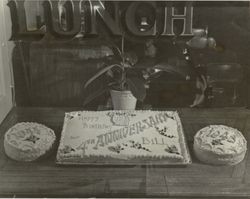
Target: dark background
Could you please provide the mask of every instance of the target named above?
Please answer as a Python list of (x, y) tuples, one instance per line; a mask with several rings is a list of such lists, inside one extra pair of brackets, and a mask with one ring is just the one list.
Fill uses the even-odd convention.
[[(96, 71), (99, 63), (103, 61), (107, 49), (103, 40), (103, 35), (94, 38), (74, 39), (64, 42), (56, 42), (43, 40), (30, 42), (20, 41), (15, 41), (16, 45), (13, 54), (13, 60), (16, 100), (17, 106), (82, 106), (84, 99), (89, 92), (99, 86), (102, 82), (98, 82), (88, 90), (83, 90), (82, 86)], [(248, 98), (249, 88), (250, 40), (250, 13), (249, 2), (194, 2), (194, 28), (204, 28), (208, 25), (209, 35), (215, 38), (218, 46), (216, 51), (207, 50), (201, 51), (192, 51), (192, 58), (195, 64), (202, 63), (205, 67), (208, 73), (214, 80), (212, 92), (213, 99), (208, 103), (204, 103), (202, 107), (248, 106), (250, 102)], [(194, 99), (195, 91), (195, 75), (194, 66), (184, 65), (182, 70), (190, 70), (191, 78), (189, 81), (182, 79), (177, 76), (168, 74), (164, 74), (152, 82), (148, 91), (144, 104), (149, 104), (156, 108), (165, 107), (186, 107), (190, 105)], [(159, 62), (170, 62), (178, 65), (184, 58), (180, 48), (172, 43), (173, 37), (166, 37), (152, 38), (157, 48), (157, 53), (155, 58), (147, 58), (144, 53), (145, 43), (149, 38), (137, 38), (128, 34), (126, 37), (126, 50), (134, 50), (140, 61), (144, 63), (153, 65)], [(101, 104), (105, 104), (109, 96), (105, 95), (95, 100), (86, 107), (90, 108), (94, 108)], [(27, 4), (27, 9), (33, 17), (38, 14), (33, 6)], [(106, 32), (105, 25), (99, 24), (100, 32)], [(227, 64), (232, 65), (226, 72), (221, 66)], [(181, 10), (182, 6), (185, 2), (179, 2), (174, 4)], [(129, 2), (122, 2), (122, 9), (125, 10)], [(185, 42), (188, 38), (176, 37), (181, 42)], [(236, 102), (232, 100), (235, 91), (237, 94)], [(114, 38), (114, 42), (119, 42), (119, 38)], [(109, 2), (105, 2), (105, 6), (109, 7)]]

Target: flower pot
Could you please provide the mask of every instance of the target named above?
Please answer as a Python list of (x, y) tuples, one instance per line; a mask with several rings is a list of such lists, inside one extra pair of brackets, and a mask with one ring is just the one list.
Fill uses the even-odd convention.
[(113, 107), (114, 110), (135, 110), (136, 106), (137, 99), (135, 98), (131, 92), (132, 91), (124, 91), (110, 90), (110, 91)]

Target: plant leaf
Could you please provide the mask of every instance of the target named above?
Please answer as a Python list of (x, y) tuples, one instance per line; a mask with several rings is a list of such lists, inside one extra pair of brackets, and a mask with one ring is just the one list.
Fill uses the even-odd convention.
[(146, 92), (145, 83), (143, 79), (138, 78), (134, 77), (130, 77), (132, 78), (127, 78), (127, 83), (129, 88), (134, 96), (135, 97), (139, 100), (142, 101), (144, 100), (146, 96)]
[(90, 93), (84, 100), (83, 106), (85, 106), (90, 102), (99, 96), (103, 94), (104, 94), (104, 93), (109, 91), (109, 87), (104, 88), (102, 87), (99, 89), (95, 90), (95, 91)]
[(121, 69), (123, 68), (119, 65), (117, 64), (114, 64), (110, 65), (102, 69), (98, 72), (85, 83), (84, 88), (85, 88), (96, 79), (109, 70), (116, 66), (117, 67), (121, 68)]

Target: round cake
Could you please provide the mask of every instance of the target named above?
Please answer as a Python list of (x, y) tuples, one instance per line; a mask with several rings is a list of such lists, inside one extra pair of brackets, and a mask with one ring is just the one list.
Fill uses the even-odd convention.
[(243, 160), (247, 150), (247, 142), (241, 132), (236, 129), (223, 125), (211, 125), (201, 129), (197, 132), (194, 138), (194, 151), (197, 158), (201, 161), (209, 164), (220, 165), (233, 165), (237, 164)]
[(23, 123), (18, 123), (9, 129), (6, 133), (4, 137), (4, 144), (5, 154), (12, 159), (19, 161), (32, 161), (36, 160), (47, 153), (52, 147), (56, 139), (56, 137), (52, 129), (38, 123), (34, 123), (22, 122)]

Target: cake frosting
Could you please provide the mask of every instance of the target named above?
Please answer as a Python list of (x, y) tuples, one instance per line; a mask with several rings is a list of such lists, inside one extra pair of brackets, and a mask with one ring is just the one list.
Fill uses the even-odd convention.
[(32, 161), (36, 160), (47, 153), (51, 148), (56, 139), (56, 137), (53, 130), (41, 124), (35, 123), (26, 122), (22, 122), (16, 124), (7, 131), (4, 137), (4, 147), (6, 155), (12, 159), (19, 161)]
[(241, 132), (234, 128), (223, 125), (210, 125), (198, 131), (194, 138), (194, 151), (198, 159), (204, 162), (214, 164), (229, 164), (231, 165), (236, 164), (243, 160), (247, 149), (247, 142)]
[(84, 111), (80, 112), (74, 112), (66, 113), (59, 147), (57, 155), (57, 163), (81, 163), (132, 162), (145, 162), (153, 160), (164, 160), (168, 163), (190, 163), (190, 158), (187, 149), (179, 116), (177, 112), (165, 111), (101, 111), (97, 112), (91, 111)]

